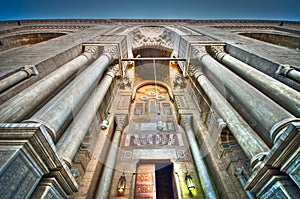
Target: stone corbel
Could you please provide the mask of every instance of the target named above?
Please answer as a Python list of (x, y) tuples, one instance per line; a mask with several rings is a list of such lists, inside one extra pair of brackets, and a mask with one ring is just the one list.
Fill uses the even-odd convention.
[(55, 180), (59, 185), (61, 190), (51, 190), (54, 192), (59, 192), (63, 191), (64, 195), (71, 195), (78, 190), (78, 185), (74, 178), (73, 178), (69, 169), (57, 152), (51, 137), (47, 132), (43, 125), (34, 123), (0, 123), (0, 151), (1, 155), (0, 162), (1, 167), (0, 170), (0, 184), (1, 188), (0, 193), (1, 197), (6, 198), (16, 197), (19, 198), (29, 198), (35, 190), (43, 176), (47, 175), (49, 177), (55, 178)]

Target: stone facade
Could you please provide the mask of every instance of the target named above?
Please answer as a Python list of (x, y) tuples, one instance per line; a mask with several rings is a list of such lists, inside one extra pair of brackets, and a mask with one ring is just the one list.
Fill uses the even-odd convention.
[(0, 22), (0, 192), (2, 198), (289, 198), (300, 198), (300, 146), (300, 51), (300, 24), (296, 22), (266, 21), (212, 21), (182, 20), (30, 20)]

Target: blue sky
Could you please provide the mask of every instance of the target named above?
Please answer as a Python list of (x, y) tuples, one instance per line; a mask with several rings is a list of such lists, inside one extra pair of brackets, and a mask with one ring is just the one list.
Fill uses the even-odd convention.
[(128, 19), (145, 19), (149, 18), (154, 19), (264, 19), (279, 20), (300, 21), (300, 0), (287, 0), (283, 1), (273, 0), (147, 0), (125, 0), (121, 1), (117, 0), (33, 0), (9, 0), (1, 2), (0, 20), (39, 19), (113, 19), (117, 18)]

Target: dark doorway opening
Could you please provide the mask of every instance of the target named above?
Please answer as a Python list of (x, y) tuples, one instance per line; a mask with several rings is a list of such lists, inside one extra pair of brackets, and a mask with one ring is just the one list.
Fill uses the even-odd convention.
[(174, 180), (173, 169), (173, 163), (169, 160), (140, 160), (137, 166), (136, 182), (135, 189), (135, 198), (142, 198), (165, 199), (171, 199), (178, 198), (177, 196), (176, 185)]
[(159, 199), (174, 199), (173, 186), (173, 181), (172, 174), (173, 168), (171, 164), (169, 163), (156, 163), (155, 166), (155, 172), (156, 190), (156, 198)]

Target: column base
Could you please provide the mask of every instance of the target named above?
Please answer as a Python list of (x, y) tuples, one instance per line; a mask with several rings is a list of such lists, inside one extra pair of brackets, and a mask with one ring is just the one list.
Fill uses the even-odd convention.
[(40, 182), (36, 188), (34, 192), (31, 197), (32, 198), (44, 199), (49, 198), (57, 199), (68, 198), (68, 197), (59, 183), (54, 177), (44, 177)]
[(254, 169), (252, 174), (245, 186), (245, 188), (249, 190), (253, 193), (260, 198), (300, 198), (300, 176), (299, 172), (300, 168), (299, 164), (300, 160), (300, 150), (299, 146), (300, 138), (300, 122), (292, 122), (281, 135), (281, 136), (277, 138), (276, 142), (272, 148), (266, 156), (258, 166)]
[(289, 176), (273, 176), (266, 184), (265, 186), (261, 188), (261, 190), (255, 195), (259, 198), (269, 199), (282, 198), (299, 198), (300, 196), (299, 190), (295, 185), (288, 177)]
[(1, 197), (8, 198), (12, 196), (19, 198), (24, 198), (29, 197), (34, 191), (42, 177), (46, 175), (55, 178), (66, 194), (71, 195), (78, 190), (78, 186), (75, 180), (72, 176), (70, 170), (56, 151), (56, 149), (51, 137), (47, 132), (45, 128), (42, 124), (32, 123), (0, 123), (0, 186), (1, 188), (0, 193)]

